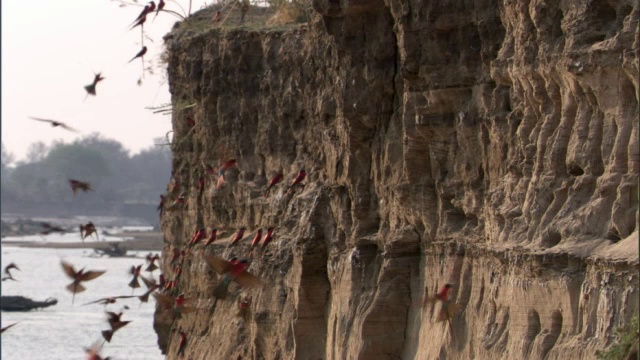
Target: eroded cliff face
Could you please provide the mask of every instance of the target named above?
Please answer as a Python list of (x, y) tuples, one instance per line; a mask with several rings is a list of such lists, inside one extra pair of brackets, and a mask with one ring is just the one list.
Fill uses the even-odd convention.
[[(218, 228), (218, 241), (204, 249), (200, 244), (184, 260), (176, 292), (198, 300), (199, 312), (186, 315), (172, 325), (188, 333), (188, 359), (589, 359), (612, 342), (613, 328), (629, 321), (638, 310), (638, 87), (639, 8), (636, 1), (573, 1), (441, 0), (332, 1), (315, 0), (313, 18), (308, 24), (269, 30), (212, 29), (204, 31), (193, 24), (212, 15), (205, 11), (177, 27), (166, 38), (170, 85), (174, 107), (174, 180), (179, 184), (166, 203), (185, 193), (189, 206), (165, 212), (161, 221), (167, 242), (162, 270), (171, 279), (175, 268), (169, 264), (174, 248), (183, 249), (198, 228)], [(275, 238), (262, 256), (254, 255), (249, 271), (263, 278), (267, 286), (247, 292), (233, 283), (228, 299), (215, 302), (210, 289), (220, 280), (202, 259), (202, 253), (247, 257), (254, 231), (276, 225)], [(446, 282), (454, 283), (452, 300), (463, 308), (450, 324), (435, 321), (434, 309), (421, 303)], [(237, 158), (239, 165), (226, 171), (224, 187), (218, 188), (210, 175), (201, 194), (197, 184), (205, 165), (217, 165), (229, 158)], [(179, 338), (159, 313), (155, 323), (160, 345), (175, 360)], [(306, 186), (287, 193), (287, 186), (301, 167), (307, 170)], [(252, 295), (250, 313), (245, 319), (236, 316), (238, 296)], [(265, 185), (278, 170), (286, 179), (265, 197)], [(234, 231), (243, 226), (248, 228), (241, 245), (228, 246)]]

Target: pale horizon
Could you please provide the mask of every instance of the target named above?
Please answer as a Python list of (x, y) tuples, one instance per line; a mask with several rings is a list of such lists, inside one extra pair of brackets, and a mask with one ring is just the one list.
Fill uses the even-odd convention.
[[(154, 41), (145, 38), (144, 44), (149, 49), (144, 57), (146, 66), (153, 61), (154, 75), (146, 73), (141, 87), (136, 84), (142, 73), (141, 59), (126, 63), (142, 49), (140, 27), (128, 30), (147, 2), (139, 0), (140, 6), (119, 7), (120, 2), (112, 0), (56, 0), (8, 0), (2, 3), (2, 145), (15, 156), (15, 161), (24, 161), (30, 145), (40, 141), (48, 146), (57, 140), (69, 143), (97, 131), (108, 139), (119, 141), (133, 155), (153, 145), (153, 139), (163, 137), (171, 130), (171, 116), (153, 113), (144, 107), (156, 107), (170, 102), (165, 65), (160, 64), (160, 55), (163, 49), (163, 38), (179, 19), (168, 13), (160, 13), (154, 21), (155, 13), (147, 16), (144, 32)], [(60, 121), (79, 130), (76, 134), (29, 118), (30, 116)], [(101, 72), (105, 79), (97, 84), (97, 96), (87, 96), (84, 87), (92, 82), (95, 72)], [(204, 0), (193, 0), (192, 14), (205, 5)], [(165, 8), (182, 13), (175, 1), (167, 1)], [(189, 1), (177, 1), (187, 10)]]

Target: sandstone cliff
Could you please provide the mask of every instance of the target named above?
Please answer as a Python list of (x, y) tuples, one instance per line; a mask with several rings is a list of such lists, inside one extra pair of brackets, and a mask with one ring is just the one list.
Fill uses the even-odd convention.
[[(179, 183), (166, 202), (184, 192), (189, 207), (165, 212), (161, 224), (166, 240), (162, 269), (171, 279), (175, 269), (168, 264), (174, 248), (183, 248), (199, 227), (218, 228), (218, 241), (204, 250), (200, 246), (184, 260), (177, 291), (199, 300), (200, 312), (183, 316), (174, 326), (188, 332), (187, 359), (590, 359), (611, 343), (614, 328), (629, 321), (638, 310), (638, 98), (639, 7), (636, 1), (482, 0), (397, 0), (343, 1), (313, 0), (313, 14), (307, 24), (265, 29), (210, 28), (207, 22), (214, 10), (205, 10), (175, 28), (165, 39), (173, 106), (173, 181)], [(215, 303), (210, 291), (219, 279), (203, 261), (202, 252), (246, 257), (254, 231), (276, 225), (275, 238), (262, 257), (256, 256), (249, 270), (268, 283), (262, 290), (246, 291), (232, 284), (229, 299)], [(421, 303), (446, 282), (454, 283), (453, 299), (463, 310), (450, 324), (434, 321), (434, 309)], [(201, 194), (197, 183), (205, 165), (215, 165), (234, 157), (240, 164), (228, 170), (220, 190), (210, 176)], [(175, 360), (179, 339), (159, 313), (156, 323), (160, 347)], [(246, 320), (234, 315), (239, 294), (252, 294), (253, 302)], [(288, 194), (285, 188), (301, 167), (307, 170), (306, 186)], [(285, 180), (264, 198), (265, 185), (276, 171), (285, 173)], [(237, 247), (227, 247), (232, 234), (241, 226), (247, 227), (246, 238)]]

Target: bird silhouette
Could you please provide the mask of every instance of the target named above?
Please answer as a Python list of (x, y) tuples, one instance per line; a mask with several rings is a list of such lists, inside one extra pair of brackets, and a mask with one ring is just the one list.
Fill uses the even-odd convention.
[(99, 236), (96, 227), (91, 221), (86, 224), (82, 224), (79, 226), (80, 230), (80, 235), (83, 241), (88, 237), (94, 234), (96, 235), (96, 240), (99, 241)]
[(0, 328), (0, 334), (4, 332), (10, 328), (18, 324), (18, 322), (11, 324), (5, 327)]
[(283, 178), (283, 174), (280, 172), (278, 172), (272, 177), (266, 189), (265, 190), (264, 197), (266, 198), (268, 195), (271, 188), (281, 182)]
[(150, 252), (146, 257), (146, 260), (149, 264), (145, 270), (145, 271), (150, 272), (152, 272), (159, 268), (158, 267), (155, 263), (155, 261), (160, 259), (160, 256), (157, 254), (153, 255), (152, 256)]
[(65, 261), (61, 259), (61, 265), (66, 275), (74, 281), (65, 288), (73, 294), (72, 301), (73, 305), (76, 293), (83, 292), (87, 289), (80, 283), (92, 280), (104, 274), (107, 271), (97, 271), (93, 270), (85, 271), (83, 267), (80, 271), (76, 271), (72, 265)]
[(157, 7), (156, 13), (153, 20), (155, 20), (155, 17), (157, 17), (160, 11), (164, 9), (165, 3), (165, 1), (163, 0), (159, 0)]
[(74, 197), (79, 190), (80, 190), (84, 192), (93, 191), (94, 191), (91, 186), (92, 185), (88, 182), (82, 181), (74, 179), (68, 179), (69, 183), (74, 195)]
[(87, 305), (91, 304), (98, 303), (102, 305), (112, 304), (116, 303), (117, 299), (133, 298), (137, 296), (132, 295), (130, 296), (116, 296), (103, 298), (90, 302), (84, 304), (82, 305)]
[(145, 46), (143, 46), (141, 50), (127, 63), (129, 63), (136, 59), (137, 58), (141, 58), (145, 55), (147, 51), (147, 47)]
[(87, 93), (86, 97), (85, 95), (85, 100), (90, 95), (96, 96), (96, 87), (98, 82), (104, 80), (104, 77), (101, 77), (101, 73), (96, 73), (98, 74), (94, 74), (94, 79), (92, 83), (84, 87)]
[(140, 282), (139, 284), (138, 278), (140, 275), (142, 265), (138, 265), (136, 268), (136, 266), (132, 266), (129, 272), (133, 277), (131, 281), (129, 282), (128, 286), (132, 288), (132, 294), (135, 289), (140, 287)]
[(108, 342), (110, 342), (114, 333), (118, 330), (130, 323), (131, 321), (121, 321), (122, 312), (118, 313), (110, 312), (106, 312), (107, 316), (107, 320), (111, 328), (110, 330), (106, 330), (102, 331), (102, 335), (104, 339)]
[(251, 288), (260, 286), (262, 282), (259, 278), (246, 271), (246, 269), (249, 265), (248, 260), (241, 260), (233, 259), (229, 261), (213, 254), (205, 255), (204, 256), (206, 264), (223, 277), (218, 286), (214, 289), (213, 294), (217, 299), (223, 299), (226, 295), (231, 281), (234, 281), (244, 288)]
[(10, 271), (11, 269), (15, 269), (19, 271), (21, 271), (16, 264), (12, 262), (4, 268), (4, 274), (8, 275), (6, 276), (1, 279), (2, 281), (9, 280), (17, 281), (12, 275)]
[(30, 115), (29, 119), (30, 118), (37, 121), (50, 123), (53, 127), (60, 127), (66, 130), (73, 132), (77, 132), (79, 131), (69, 126), (62, 122), (54, 120), (41, 118), (35, 117), (31, 117)]
[(296, 176), (292, 182), (287, 189), (287, 193), (289, 191), (297, 185), (301, 184), (301, 183), (306, 177), (306, 171), (303, 169), (301, 169)]

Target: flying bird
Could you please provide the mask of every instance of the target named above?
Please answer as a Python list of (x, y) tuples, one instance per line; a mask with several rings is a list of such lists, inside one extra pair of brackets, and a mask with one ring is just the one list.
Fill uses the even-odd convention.
[(74, 179), (68, 179), (69, 183), (74, 195), (75, 196), (78, 191), (78, 190), (82, 190), (83, 192), (94, 191), (91, 187), (91, 183)]
[(74, 281), (65, 288), (73, 294), (72, 300), (72, 304), (74, 303), (75, 293), (83, 292), (87, 289), (80, 282), (89, 281), (95, 279), (103, 274), (107, 271), (100, 271), (90, 270), (85, 272), (84, 268), (78, 271), (76, 271), (72, 265), (62, 260), (61, 261), (61, 265), (63, 269), (67, 276), (74, 280)]
[(44, 223), (44, 222), (40, 224), (44, 229), (40, 234), (44, 235), (48, 235), (53, 232), (58, 232), (63, 233), (67, 232), (61, 227), (52, 225), (48, 223)]
[(128, 286), (132, 288), (132, 295), (135, 288), (140, 288), (140, 282), (139, 284), (138, 278), (140, 275), (142, 265), (138, 265), (136, 268), (136, 266), (132, 266), (129, 272), (133, 277), (131, 281), (129, 282)]
[(228, 160), (219, 168), (218, 173), (218, 175), (224, 177), (224, 174), (226, 170), (236, 165), (237, 164), (237, 160), (233, 158)]
[(4, 268), (4, 274), (8, 275), (4, 277), (0, 280), (2, 281), (9, 280), (17, 281), (12, 275), (10, 271), (11, 269), (15, 269), (19, 271), (21, 271), (20, 270), (16, 264), (12, 262)]
[(141, 50), (127, 63), (129, 63), (136, 59), (137, 58), (141, 58), (145, 55), (147, 51), (147, 47), (145, 46), (143, 46)]
[(104, 77), (101, 77), (101, 73), (98, 73), (94, 75), (94, 79), (92, 83), (92, 84), (87, 85), (84, 87), (87, 92), (87, 96), (90, 95), (96, 96), (96, 86), (98, 82), (104, 80)]
[(12, 324), (11, 324), (5, 327), (0, 328), (0, 334), (4, 332), (10, 328), (16, 325), (17, 324), (19, 323), (17, 322)]
[(83, 241), (88, 237), (94, 234), (96, 235), (96, 238), (99, 242), (99, 236), (96, 227), (91, 221), (86, 224), (81, 224), (79, 227), (80, 231), (80, 235)]
[(245, 270), (249, 266), (249, 262), (246, 260), (237, 261), (237, 260), (228, 261), (222, 258), (212, 254), (204, 255), (205, 262), (215, 271), (220, 275), (224, 275), (218, 286), (214, 289), (213, 294), (216, 298), (223, 299), (226, 295), (231, 281), (234, 281), (243, 287), (250, 288), (260, 286), (262, 283), (260, 279)]
[(160, 259), (159, 253), (152, 256), (151, 253), (146, 256), (146, 260), (149, 264), (145, 270), (145, 271), (150, 272), (152, 272), (159, 268), (158, 267), (155, 263), (155, 261)]
[(45, 119), (36, 117), (31, 117), (30, 115), (30, 118), (37, 121), (50, 123), (52, 127), (60, 127), (69, 131), (75, 132), (79, 132), (77, 130), (69, 126), (62, 122), (54, 120), (49, 119)]
[(84, 304), (82, 305), (87, 305), (97, 303), (103, 305), (112, 304), (116, 303), (117, 299), (121, 299), (137, 297), (133, 295), (130, 296), (116, 296), (103, 298), (90, 302)]
[(181, 294), (174, 298), (168, 295), (154, 293), (153, 295), (156, 300), (158, 308), (162, 311), (171, 311), (172, 316), (175, 320), (175, 318), (181, 318), (182, 314), (190, 313), (199, 309), (188, 305), (194, 299), (186, 299), (184, 294)]
[(453, 286), (451, 283), (446, 283), (440, 290), (437, 294), (432, 297), (425, 300), (425, 304), (433, 304), (438, 301), (440, 301), (442, 305), (438, 314), (436, 318), (436, 322), (447, 320), (451, 328), (451, 318), (456, 315), (461, 308), (461, 305), (455, 303), (451, 303), (450, 297)]
[(111, 328), (110, 330), (106, 330), (102, 331), (102, 335), (104, 339), (108, 342), (110, 342), (114, 333), (118, 330), (130, 323), (131, 321), (121, 321), (122, 312), (118, 313), (111, 312), (107, 312), (107, 320)]
[(281, 182), (283, 178), (283, 174), (280, 172), (278, 172), (272, 177), (265, 191), (264, 197), (266, 198), (268, 195), (271, 188)]
[(100, 350), (102, 346), (100, 345), (96, 342), (89, 348), (85, 348), (85, 351), (87, 355), (87, 360), (109, 360), (110, 358), (111, 357), (106, 357), (104, 358), (99, 355)]

